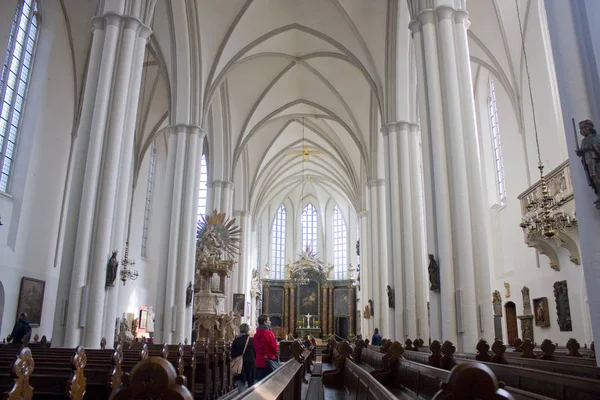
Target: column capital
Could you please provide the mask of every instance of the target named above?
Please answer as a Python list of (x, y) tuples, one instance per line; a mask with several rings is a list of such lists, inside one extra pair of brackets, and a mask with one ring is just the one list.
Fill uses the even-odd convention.
[(406, 121), (398, 121), (387, 124), (386, 127), (389, 132), (396, 132), (396, 133), (404, 131), (407, 132), (409, 131), (411, 123)]
[(244, 210), (235, 210), (234, 213), (235, 216), (243, 217), (247, 217), (251, 215), (252, 214), (248, 211)]
[(367, 184), (368, 188), (383, 186), (385, 185), (385, 180), (383, 179), (373, 179), (369, 181), (368, 182)]
[(363, 217), (368, 217), (369, 212), (367, 211), (369, 210), (362, 210), (358, 212), (357, 215), (362, 218)]
[(434, 24), (436, 20), (436, 18), (435, 13), (433, 9), (426, 9), (421, 11), (420, 11), (416, 18), (421, 22), (421, 27), (422, 29), (423, 25), (430, 24)]
[(435, 12), (439, 20), (449, 19), (454, 17), (456, 10), (454, 7), (447, 5), (441, 5), (436, 7), (435, 8)]
[(417, 18), (414, 19), (410, 21), (408, 27), (409, 29), (413, 34), (416, 33), (420, 32), (422, 27), (422, 23), (420, 19), (419, 20), (417, 15)]
[(184, 124), (177, 124), (173, 125), (169, 125), (167, 128), (167, 132), (170, 134), (186, 133), (190, 134), (194, 134), (205, 135), (206, 131), (198, 125)]
[(233, 188), (234, 186), (233, 182), (228, 181), (214, 180), (208, 183), (212, 185), (212, 186), (209, 187), (226, 188)]

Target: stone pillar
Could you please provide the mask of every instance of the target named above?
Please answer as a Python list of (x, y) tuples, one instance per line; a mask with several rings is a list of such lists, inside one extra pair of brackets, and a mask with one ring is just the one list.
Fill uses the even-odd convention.
[(410, 159), (410, 191), (412, 198), (412, 235), (414, 246), (414, 275), (415, 299), (416, 321), (416, 337), (421, 338), (426, 341), (429, 337), (429, 328), (426, 291), (428, 287), (428, 283), (427, 262), (428, 258), (425, 246), (425, 226), (424, 197), (421, 173), (421, 150), (419, 140), (419, 129), (417, 124), (410, 124), (410, 130), (409, 141), (410, 149), (409, 153)]
[(289, 316), (289, 289), (287, 284), (284, 285), (283, 300), (283, 316), (282, 321), (283, 335), (287, 335), (288, 333), (288, 328), (289, 324), (288, 320)]
[(229, 303), (232, 304), (233, 297), (233, 293), (246, 293), (246, 286), (245, 281), (246, 272), (250, 269), (249, 262), (249, 258), (247, 252), (249, 248), (248, 243), (251, 238), (250, 212), (243, 210), (235, 210), (234, 215), (237, 224), (241, 230), (239, 247), (240, 251), (237, 258), (237, 263), (230, 279), (231, 283), (231, 290), (226, 293)]
[[(404, 245), (402, 231), (403, 224), (402, 222), (401, 179), (399, 175), (398, 126), (393, 123), (382, 128), (385, 152), (386, 182), (389, 189), (387, 194), (389, 214), (387, 219), (388, 239), (388, 257), (387, 280), (389, 285), (396, 288), (395, 303), (395, 308), (389, 308), (387, 300), (381, 306), (382, 315), (389, 320), (389, 332), (386, 331), (390, 338), (400, 338), (404, 329), (402, 312), (405, 303), (404, 272), (406, 265), (403, 261), (402, 256)], [(383, 285), (381, 290), (385, 291), (387, 285)]]
[[(368, 211), (361, 211), (358, 213), (360, 226), (360, 281), (360, 295), (361, 301), (360, 305), (361, 313), (364, 317), (364, 310), (365, 306), (368, 306), (368, 299), (371, 298), (371, 284), (373, 271), (369, 257), (370, 253), (368, 247), (370, 242), (368, 239), (369, 228)], [(373, 318), (368, 319), (362, 318), (363, 328), (364, 332), (370, 332), (373, 327), (372, 324)]]
[(579, 158), (575, 153), (580, 139), (579, 133), (573, 133), (572, 118), (577, 122), (587, 119), (594, 120), (597, 130), (600, 123), (600, 115), (598, 107), (600, 103), (600, 94), (597, 83), (600, 75), (598, 55), (589, 49), (597, 48), (599, 38), (595, 21), (599, 18), (595, 1), (585, 0), (545, 0), (547, 27), (550, 36), (562, 111), (577, 213), (583, 271), (586, 285), (593, 338), (595, 343), (597, 363), (600, 367), (600, 293), (597, 286), (600, 281), (600, 247), (597, 242), (600, 235), (600, 211), (594, 207), (595, 195), (587, 183), (587, 179)]
[[(60, 289), (68, 305), (64, 330), (60, 328), (55, 329), (57, 345), (72, 347), (82, 344), (88, 347), (98, 347), (104, 331), (103, 324), (106, 319), (106, 266), (112, 251), (122, 249), (124, 225), (120, 219), (118, 226), (114, 226), (116, 215), (123, 211), (117, 202), (118, 178), (129, 179), (131, 164), (131, 145), (128, 136), (131, 126), (126, 119), (137, 111), (137, 97), (135, 93), (140, 91), (142, 65), (146, 42), (151, 32), (149, 27), (156, 1), (149, 1), (139, 8), (124, 7), (130, 14), (122, 15), (104, 9), (104, 16), (93, 18), (93, 37), (88, 70), (88, 79), (83, 98), (82, 112), (75, 145), (77, 154), (73, 162), (67, 216), (70, 226), (66, 229), (63, 250), (62, 263), (73, 265), (61, 270)], [(121, 195), (126, 198), (130, 195), (131, 188)], [(110, 297), (114, 298), (116, 290), (111, 292)], [(114, 319), (109, 325), (114, 328)]]
[(372, 267), (374, 278), (372, 285), (373, 289), (372, 293), (374, 305), (378, 310), (375, 314), (374, 323), (379, 327), (381, 332), (389, 332), (390, 326), (387, 318), (387, 295), (385, 289), (388, 283), (387, 270), (386, 215), (385, 210), (385, 193), (384, 180), (373, 180), (368, 183), (370, 195), (370, 201), (369, 205), (370, 209), (369, 215), (371, 228), (369, 238), (370, 239), (369, 246), (371, 250)]
[[(187, 330), (191, 323), (186, 318), (189, 313), (186, 309), (186, 289), (193, 274), (195, 259), (191, 257), (191, 247), (195, 248), (196, 238), (197, 204), (197, 192), (193, 192), (197, 186), (195, 180), (197, 176), (196, 170), (200, 164), (201, 154), (198, 144), (203, 142), (205, 132), (196, 126), (184, 125), (169, 126), (169, 144), (170, 144), (167, 163), (166, 192), (167, 200), (165, 204), (170, 205), (169, 234), (161, 250), (167, 253), (167, 278), (165, 294), (165, 316), (163, 334), (163, 340), (168, 343), (176, 343), (183, 342), (186, 336), (190, 334)], [(168, 167), (174, 164), (174, 168)]]

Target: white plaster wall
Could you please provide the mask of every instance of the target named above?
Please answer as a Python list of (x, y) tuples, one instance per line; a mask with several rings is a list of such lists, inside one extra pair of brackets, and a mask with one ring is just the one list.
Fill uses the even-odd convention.
[[(54, 258), (71, 136), (73, 116), (75, 108), (73, 93), (73, 73), (70, 62), (70, 53), (67, 34), (58, 3), (52, 1), (43, 3), (41, 29), (18, 139), (8, 195), (0, 194), (0, 211), (4, 225), (0, 227), (0, 277), (5, 290), (5, 301), (2, 316), (1, 336), (5, 337), (10, 333), (18, 312), (17, 307), (21, 278), (25, 276), (46, 281), (41, 326), (33, 329), (33, 334), (47, 335), (50, 339), (56, 304), (56, 294), (59, 270), (54, 267)], [(9, 30), (16, 2), (8, 1), (0, 4), (0, 30), (1, 50), (4, 54), (6, 42), (5, 27)]]

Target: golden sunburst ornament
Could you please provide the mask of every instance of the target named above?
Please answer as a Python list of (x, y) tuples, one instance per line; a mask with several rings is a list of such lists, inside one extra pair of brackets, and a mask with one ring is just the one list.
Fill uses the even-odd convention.
[(215, 209), (211, 215), (202, 215), (197, 227), (197, 241), (201, 244), (203, 240), (212, 237), (218, 241), (223, 251), (231, 258), (232, 258), (239, 253), (239, 246), (241, 230), (238, 226), (235, 225), (235, 218), (227, 218), (226, 213), (219, 213)]

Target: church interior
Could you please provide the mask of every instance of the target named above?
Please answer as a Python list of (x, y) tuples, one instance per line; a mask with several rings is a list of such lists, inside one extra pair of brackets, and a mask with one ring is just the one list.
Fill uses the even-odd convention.
[[(327, 346), (317, 368), (310, 363), (282, 364), (289, 375), (318, 370), (335, 357), (346, 360), (346, 375), (361, 376), (349, 359), (378, 360), (371, 368), (420, 363), (445, 369), (450, 389), (455, 366), (489, 351), (539, 383), (521, 387), (499, 366), (488, 370), (504, 383), (494, 389), (507, 398), (595, 398), (600, 355), (594, 344), (600, 339), (600, 144), (593, 125), (600, 122), (600, 4), (593, 0), (5, 0), (0, 2), (0, 44), (6, 44), (0, 78), (0, 332), (6, 344), (24, 312), (32, 346), (42, 338), (52, 350), (86, 351), (91, 362), (105, 350), (122, 346), (123, 369), (137, 342), (164, 358), (190, 355), (223, 355), (243, 322), (254, 336), (260, 315), (268, 315), (283, 359), (316, 358), (315, 352)], [(186, 382), (195, 398), (218, 398), (234, 387), (230, 381), (203, 376)], [(512, 351), (550, 360), (557, 365), (513, 364)], [(387, 374), (369, 373), (379, 382), (419, 394), (410, 382), (396, 383)], [(540, 370), (570, 375), (556, 384), (574, 396), (561, 395)], [(451, 365), (419, 358), (428, 353), (456, 357)], [(18, 351), (0, 349), (0, 365), (10, 365)], [(388, 347), (364, 344), (377, 328)], [(187, 375), (188, 361), (174, 361), (178, 375)], [(34, 360), (50, 356), (31, 346)], [(125, 396), (113, 387), (102, 398)], [(334, 375), (323, 371), (324, 386)]]

